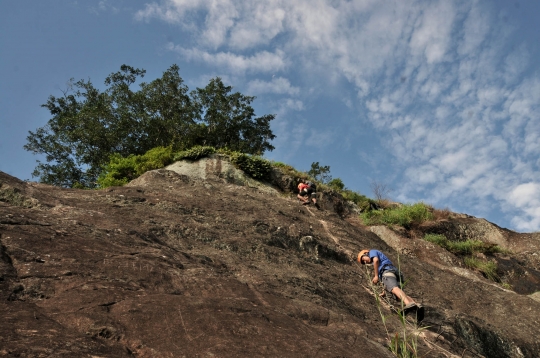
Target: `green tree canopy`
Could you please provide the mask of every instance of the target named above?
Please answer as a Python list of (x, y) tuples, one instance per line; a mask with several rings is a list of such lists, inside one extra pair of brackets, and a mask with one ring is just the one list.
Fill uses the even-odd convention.
[(255, 97), (242, 95), (241, 93), (231, 93), (233, 87), (224, 85), (222, 80), (218, 77), (211, 80), (205, 88), (198, 88), (192, 92), (192, 98), (197, 109), (198, 118), (201, 122), (200, 135), (203, 139), (203, 144), (217, 148), (226, 148), (239, 152), (260, 155), (267, 150), (273, 151), (274, 147), (268, 142), (275, 137), (270, 129), (269, 122), (274, 119), (274, 115), (267, 115), (255, 118), (254, 110), (250, 105)]
[(131, 89), (137, 80), (145, 76), (145, 71), (122, 64), (120, 71), (110, 74), (105, 80), (106, 89), (100, 92), (89, 80), (71, 81), (69, 89), (60, 97), (50, 96), (43, 106), (48, 109), (52, 117), (45, 126), (29, 132), (25, 149), (36, 154), (45, 154), (46, 163), (39, 161), (32, 175), (39, 178), (41, 182), (67, 187), (78, 185), (94, 188), (98, 176), (114, 154), (126, 157), (130, 155), (142, 155), (152, 148), (170, 146), (175, 150), (182, 150), (197, 145), (210, 145), (216, 148), (225, 148), (246, 153), (259, 155), (274, 148), (269, 142), (275, 138), (270, 128), (270, 121), (274, 119), (274, 115), (256, 116), (251, 104), (255, 98), (232, 92), (232, 87), (224, 85), (220, 78), (213, 78), (205, 88), (198, 88), (190, 93), (179, 73), (179, 67), (173, 64), (161, 77), (149, 83), (141, 82), (138, 90)]

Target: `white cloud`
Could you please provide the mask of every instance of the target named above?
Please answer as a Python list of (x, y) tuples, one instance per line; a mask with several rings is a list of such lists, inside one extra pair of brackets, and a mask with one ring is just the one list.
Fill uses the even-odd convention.
[[(171, 1), (163, 1), (161, 5), (155, 2), (145, 5), (145, 10), (139, 10), (135, 15), (135, 19), (142, 21), (148, 21), (154, 18), (160, 19), (169, 23), (181, 23), (185, 13), (185, 9), (181, 6), (175, 6), (175, 3)], [(194, 9), (199, 2), (195, 0), (190, 3), (194, 5)]]
[(488, 33), (490, 29), (489, 21), (486, 8), (481, 6), (479, 1), (471, 1), (471, 7), (464, 22), (462, 38), (458, 46), (458, 53), (462, 56), (473, 55), (486, 39)]
[(91, 6), (88, 8), (90, 12), (94, 13), (94, 14), (98, 15), (101, 13), (109, 11), (113, 13), (117, 13), (120, 12), (118, 8), (111, 5), (110, 5), (108, 0), (100, 0), (97, 5), (98, 6)]
[(509, 201), (512, 201), (515, 205), (519, 207), (536, 206), (540, 206), (540, 183), (529, 182), (525, 184), (521, 184), (515, 187), (509, 194)]
[(187, 61), (201, 61), (219, 68), (226, 68), (234, 73), (257, 72), (276, 72), (285, 69), (286, 65), (283, 52), (279, 50), (273, 53), (266, 51), (261, 51), (249, 56), (238, 55), (230, 52), (224, 52), (212, 53), (195, 48), (187, 49), (169, 44), (166, 49), (177, 52), (183, 56)]
[(508, 202), (522, 209), (525, 215), (514, 217), (512, 221), (519, 229), (529, 231), (537, 230), (540, 225), (540, 183), (536, 182), (531, 182), (518, 185), (508, 194)]
[(518, 76), (522, 74), (527, 67), (529, 63), (529, 57), (530, 57), (525, 44), (521, 44), (514, 52), (509, 53), (506, 57), (504, 61), (505, 69), (504, 68), (505, 76), (505, 81), (509, 84), (513, 84)]
[(305, 145), (310, 146), (321, 149), (330, 146), (334, 143), (336, 135), (333, 131), (322, 131), (314, 129), (309, 129), (309, 135), (304, 142)]
[(230, 28), (230, 40), (228, 44), (232, 47), (238, 49), (244, 49), (268, 43), (284, 30), (287, 13), (287, 9), (279, 5), (280, 1), (246, 1), (236, 7), (244, 14), (242, 21), (238, 21)]
[(269, 82), (256, 79), (248, 83), (248, 92), (255, 94), (262, 94), (267, 93), (297, 95), (300, 91), (299, 87), (295, 87), (291, 85), (288, 79), (281, 77), (275, 77)]
[(417, 25), (412, 35), (410, 42), (410, 47), (413, 54), (424, 54), (428, 64), (432, 64), (443, 60), (448, 50), (451, 37), (450, 35), (454, 24), (455, 10), (451, 1), (437, 1), (431, 6), (427, 6), (422, 12)]

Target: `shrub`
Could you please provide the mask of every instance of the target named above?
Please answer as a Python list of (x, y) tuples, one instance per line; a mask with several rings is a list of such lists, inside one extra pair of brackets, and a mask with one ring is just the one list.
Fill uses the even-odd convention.
[(123, 157), (118, 154), (112, 155), (109, 162), (105, 167), (102, 173), (97, 180), (99, 187), (104, 188), (111, 186), (122, 186), (146, 172), (150, 170), (162, 168), (169, 164), (173, 161), (172, 156), (172, 151), (171, 147), (158, 147), (152, 149), (141, 155), (131, 155), (127, 157)]
[[(339, 193), (345, 200), (354, 202), (360, 209), (362, 211), (367, 211), (376, 206), (374, 202), (370, 199), (363, 195), (359, 193), (345, 188), (345, 184), (343, 182), (341, 178), (335, 178), (331, 180), (326, 184), (321, 184), (320, 182), (318, 187), (320, 191), (331, 189)], [(307, 179), (313, 181), (313, 179), (308, 176)]]
[(87, 187), (83, 184), (77, 181), (73, 183), (72, 188), (77, 189), (90, 189)]
[(345, 200), (354, 202), (359, 208), (362, 212), (366, 212), (371, 210), (375, 205), (373, 201), (365, 196), (357, 192), (350, 190), (345, 189), (341, 193), (342, 196)]
[(185, 159), (190, 160), (195, 160), (209, 156), (215, 153), (216, 149), (210, 146), (196, 146), (186, 150), (179, 152), (174, 156), (174, 160), (176, 161)]
[(291, 166), (285, 163), (276, 161), (272, 161), (271, 163), (273, 167), (282, 168), (290, 169), (294, 170), (295, 169)]
[(309, 177), (306, 173), (296, 170), (293, 166), (280, 162), (271, 162), (271, 165), (275, 168), (279, 168), (283, 174), (287, 175), (293, 178), (294, 178), (297, 182), (300, 178), (309, 180), (314, 181), (313, 179)]
[(137, 177), (136, 170), (136, 156), (131, 155), (125, 158), (118, 154), (113, 154), (110, 159), (109, 162), (105, 167), (103, 171), (97, 180), (99, 187), (104, 188), (112, 186), (123, 186), (131, 180)]
[(432, 219), (433, 217), (431, 212), (426, 204), (420, 202), (412, 205), (406, 204), (398, 207), (381, 210), (369, 211), (362, 213), (361, 217), (366, 225), (374, 225), (381, 224), (402, 226), (409, 229), (410, 227)]
[(345, 186), (343, 182), (340, 178), (335, 178), (330, 181), (329, 181), (327, 185), (331, 188), (339, 192), (343, 191), (345, 188)]
[(256, 156), (252, 156), (247, 154), (236, 152), (232, 152), (230, 155), (230, 159), (232, 163), (242, 170), (247, 174), (256, 179), (268, 179), (272, 168), (271, 162), (263, 158)]
[(448, 249), (449, 241), (444, 235), (440, 234), (427, 234), (424, 236), (424, 240), (431, 242), (446, 249)]
[(140, 159), (136, 168), (138, 176), (139, 176), (148, 171), (165, 167), (173, 162), (173, 155), (171, 147), (157, 147), (148, 151), (140, 157)]

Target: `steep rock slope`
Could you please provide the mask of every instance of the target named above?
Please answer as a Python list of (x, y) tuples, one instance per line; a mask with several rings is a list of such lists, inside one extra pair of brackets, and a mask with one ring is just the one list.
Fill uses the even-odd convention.
[[(126, 356), (149, 357), (319, 356), (324, 357), (389, 357), (387, 335), (363, 269), (350, 260), (362, 248), (380, 248), (396, 261), (398, 253), (377, 234), (364, 227), (330, 196), (321, 211), (299, 205), (294, 195), (228, 180), (210, 166), (204, 179), (165, 169), (149, 172), (125, 187), (93, 191), (62, 189), (34, 183), (25, 183), (0, 172), (0, 356), (55, 357), (117, 357)], [(433, 357), (535, 357), (540, 350), (540, 304), (529, 296), (502, 289), (478, 274), (460, 275), (430, 258), (439, 249), (427, 246), (399, 256), (409, 282), (406, 291), (426, 305), (425, 328), (410, 332), (417, 333), (421, 355)], [(384, 306), (380, 309), (388, 318), (387, 328), (391, 334), (403, 330), (393, 314)], [(538, 252), (538, 237), (529, 236), (531, 251)]]

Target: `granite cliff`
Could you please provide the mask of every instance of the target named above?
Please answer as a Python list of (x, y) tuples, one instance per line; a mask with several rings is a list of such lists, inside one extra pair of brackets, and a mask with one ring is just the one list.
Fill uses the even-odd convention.
[[(33, 182), (23, 182), (0, 171), (0, 357), (359, 357), (393, 357), (388, 349), (389, 337), (404, 329), (385, 304), (380, 307), (388, 322), (385, 329), (365, 272), (352, 258), (361, 248), (379, 248), (400, 264), (407, 278), (407, 292), (426, 307), (426, 319), (417, 327), (407, 324), (407, 333), (416, 338), (421, 357), (539, 357), (540, 343), (540, 234), (515, 233), (478, 218), (457, 214), (407, 230), (382, 226), (364, 227), (353, 206), (330, 193), (320, 193), (321, 210), (299, 204), (294, 193), (295, 183), (277, 171), (269, 184), (247, 178), (220, 156), (195, 162), (179, 162), (163, 169), (150, 171), (125, 186), (98, 190), (63, 189)], [(424, 233), (441, 233), (454, 240), (472, 238), (501, 246), (507, 251), (492, 256), (507, 284), (503, 286), (462, 265), (455, 255), (421, 238)]]

